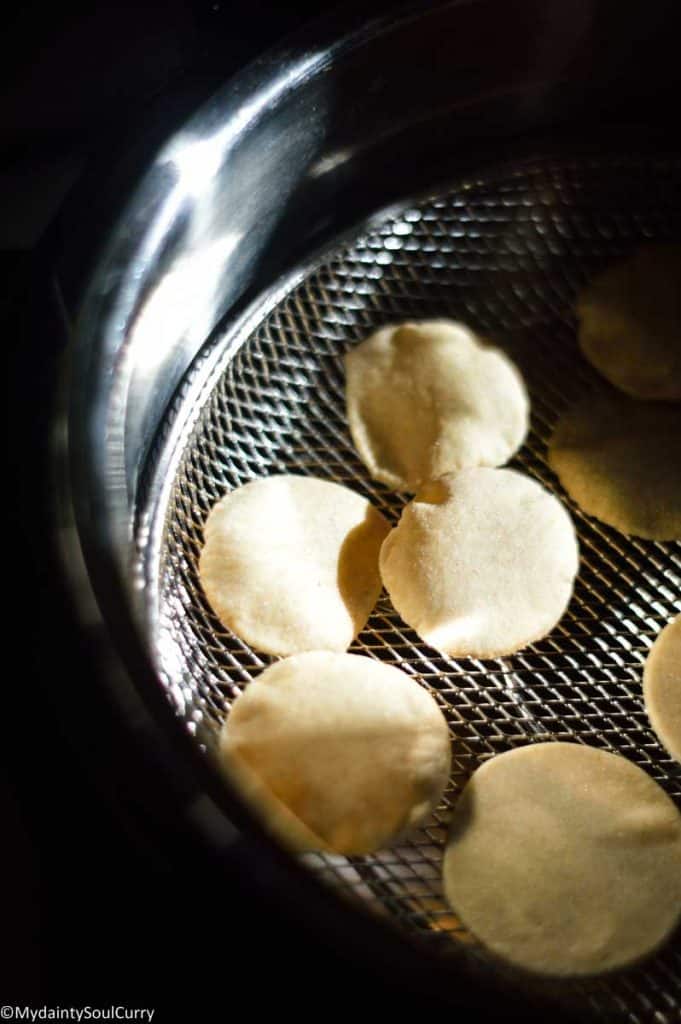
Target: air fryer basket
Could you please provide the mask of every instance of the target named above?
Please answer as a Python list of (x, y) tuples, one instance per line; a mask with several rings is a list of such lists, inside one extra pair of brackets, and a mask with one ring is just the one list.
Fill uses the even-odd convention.
[[(434, 42), (443, 31), (468, 32), (473, 50), (496, 4), (445, 4), (374, 24), (325, 49), (304, 50), (297, 63), (284, 56), (263, 86), (263, 67), (253, 69), (251, 106), (228, 92), (166, 147), (144, 183), (96, 278), (81, 326), (80, 363), (86, 382), (73, 403), (74, 489), (81, 537), (95, 583), (116, 595), (158, 676), (155, 685), (210, 771), (216, 733), (232, 701), (269, 661), (219, 625), (196, 579), (203, 523), (211, 505), (229, 489), (269, 473), (292, 472), (338, 481), (364, 494), (395, 522), (406, 499), (371, 481), (354, 450), (345, 421), (343, 353), (376, 327), (391, 321), (443, 316), (467, 322), (508, 351), (523, 371), (532, 399), (531, 434), (512, 464), (539, 480), (568, 504), (579, 533), (582, 563), (569, 611), (548, 637), (505, 659), (450, 659), (425, 646), (397, 615), (384, 595), (351, 650), (395, 664), (431, 691), (451, 726), (454, 769), (449, 788), (431, 822), (396, 847), (361, 859), (310, 853), (302, 859), (310, 873), (409, 933), (426, 956), (472, 958), (478, 976), (603, 1021), (672, 1023), (681, 1016), (681, 936), (640, 967), (597, 981), (540, 984), (519, 978), (490, 961), (443, 901), (440, 873), (449, 810), (471, 771), (494, 754), (537, 740), (561, 739), (618, 751), (645, 769), (681, 804), (681, 771), (658, 744), (643, 709), (640, 684), (643, 661), (657, 632), (681, 607), (681, 545), (628, 538), (580, 512), (546, 465), (546, 443), (558, 415), (577, 398), (604, 386), (576, 348), (575, 294), (598, 270), (647, 241), (681, 238), (681, 162), (671, 137), (651, 131), (594, 129), (583, 106), (593, 87), (593, 55), (580, 73), (581, 33), (598, 42), (597, 18), (612, 14), (607, 5), (574, 8), (578, 34), (564, 38), (566, 5), (556, 4), (556, 37), (540, 32), (538, 54), (550, 53), (573, 73), (519, 80), (513, 59), (492, 93), (461, 79), (445, 90), (447, 63)], [(421, 94), (396, 117), (399, 72), (407, 44), (435, 58), (424, 91), (435, 90), (438, 109)], [(362, 91), (352, 93), (358, 130), (383, 119), (375, 138), (349, 145), (344, 98), (354, 71), (369, 76), (367, 123), (361, 109)], [(527, 3), (504, 29), (520, 38), (539, 8)], [(535, 133), (516, 143), (503, 138), (505, 116), (513, 133)], [(540, 128), (563, 120), (563, 138)]]
[[(681, 187), (681, 159), (613, 155), (553, 158), (542, 155), (487, 169), (400, 206), (359, 229), (292, 280), (263, 295), (245, 321), (217, 337), (183, 387), (152, 463), (140, 556), (148, 593), (149, 633), (162, 682), (187, 728), (208, 751), (231, 702), (271, 659), (258, 654), (220, 625), (203, 596), (196, 574), (204, 521), (212, 504), (231, 489), (258, 477), (283, 472), (325, 477), (364, 493), (394, 522), (406, 500), (371, 480), (353, 448), (345, 419), (343, 352), (381, 324), (408, 318), (449, 317), (466, 321), (504, 346), (519, 364), (532, 395), (532, 431), (513, 463), (567, 502), (578, 528), (582, 564), (569, 611), (547, 638), (507, 658), (484, 661), (448, 658), (425, 646), (383, 597), (351, 650), (399, 666), (431, 691), (450, 722), (455, 763), (451, 783), (433, 819), (401, 845), (372, 856), (349, 859), (321, 854), (306, 856), (309, 867), (337, 886), (390, 912), (402, 926), (419, 930), (426, 943), (471, 942), (443, 900), (440, 870), (449, 809), (472, 770), (494, 754), (534, 741), (556, 739), (586, 743), (621, 753), (642, 766), (676, 799), (681, 801), (681, 772), (653, 736), (640, 696), (642, 663), (655, 635), (681, 607), (681, 545), (628, 538), (588, 517), (564, 494), (546, 462), (546, 441), (558, 414), (576, 398), (601, 386), (598, 376), (581, 357), (575, 341), (574, 292), (595, 271), (650, 238), (667, 239), (681, 228), (681, 211), (673, 205)], [(607, 983), (555, 987), (560, 1000), (576, 1001), (579, 991), (611, 1021), (615, 1009), (626, 1007), (631, 1021), (658, 1020), (671, 1007), (681, 1008), (681, 945), (679, 939), (649, 964)]]

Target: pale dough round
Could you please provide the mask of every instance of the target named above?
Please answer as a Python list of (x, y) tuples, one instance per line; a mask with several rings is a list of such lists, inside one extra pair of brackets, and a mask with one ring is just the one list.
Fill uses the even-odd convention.
[(377, 554), (390, 526), (365, 498), (336, 483), (313, 478), (284, 475), (256, 480), (229, 493), (211, 510), (204, 527), (205, 544), (199, 558), (199, 576), (207, 599), (221, 622), (252, 647), (271, 654), (282, 655), (317, 649), (345, 650), (364, 626), (381, 590)]
[(643, 690), (646, 710), (653, 728), (663, 745), (674, 758), (681, 763), (681, 614), (665, 627), (658, 636), (651, 649), (645, 663), (643, 681)]
[(523, 747), (494, 757), (475, 772), (456, 804), (444, 860), (445, 896), (461, 920), (490, 951), (515, 966), (546, 976), (575, 976), (601, 973), (631, 964), (654, 950), (670, 933), (681, 916), (681, 815), (670, 798), (644, 771), (622, 757), (578, 744), (551, 742)]
[(570, 600), (579, 559), (577, 541), (570, 516), (558, 500), (532, 479), (510, 469), (475, 468), (444, 476), (423, 488), (403, 511), (400, 522), (384, 541), (379, 558), (383, 582), (397, 611), (427, 644), (448, 654), (488, 658), (506, 655), (546, 635), (559, 620)]
[(587, 397), (560, 419), (549, 444), (549, 463), (559, 477), (566, 491), (585, 512), (625, 533), (649, 539), (668, 540), (681, 537), (681, 407), (669, 404), (639, 402), (613, 393)]
[(450, 471), (476, 465), (497, 466), (507, 461), (521, 445), (528, 430), (529, 402), (523, 381), (514, 364), (501, 352), (481, 342), (465, 325), (447, 321), (426, 321), (382, 328), (346, 354), (346, 387), (348, 423), (357, 451), (373, 477), (394, 489), (413, 492), (423, 483)]
[(625, 261), (609, 268), (589, 285), (578, 298), (577, 309), (580, 318), (579, 341), (584, 355), (611, 383), (631, 396), (646, 399), (681, 400), (681, 246), (676, 244), (647, 245)]
[(220, 749), (226, 769), (235, 773), (238, 782), (246, 775), (258, 781), (246, 791), (271, 827), (288, 845), (298, 849), (325, 849), (348, 855), (365, 854), (384, 846), (426, 818), (438, 804), (450, 771), (450, 739), (446, 720), (431, 695), (413, 679), (397, 669), (366, 657), (328, 652), (311, 652), (286, 659), (268, 667), (235, 702), (220, 735)]

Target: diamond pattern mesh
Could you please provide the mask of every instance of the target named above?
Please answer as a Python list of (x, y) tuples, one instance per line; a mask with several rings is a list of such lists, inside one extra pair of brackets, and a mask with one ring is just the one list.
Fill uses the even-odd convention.
[[(402, 845), (370, 857), (350, 859), (314, 854), (304, 857), (309, 869), (445, 950), (468, 949), (489, 971), (497, 971), (443, 902), (440, 867), (449, 809), (472, 770), (491, 756), (527, 742), (549, 739), (576, 741), (619, 752), (644, 768), (681, 805), (681, 768), (666, 755), (650, 729), (641, 699), (641, 665), (656, 634), (681, 608), (681, 546), (628, 538), (584, 515), (564, 493), (546, 463), (546, 443), (559, 412), (601, 381), (577, 352), (574, 310), (575, 292), (592, 274), (646, 239), (681, 238), (681, 160), (661, 157), (553, 158), (548, 155), (495, 168), (379, 217), (329, 253), (264, 316), (236, 352), (217, 341), (218, 364), (191, 415), (179, 400), (168, 436), (176, 451), (169, 501), (152, 515), (160, 544), (148, 547), (147, 578), (159, 605), (151, 635), (157, 663), (170, 700), (197, 740), (209, 750), (230, 703), (270, 660), (252, 650), (219, 625), (202, 595), (195, 570), (208, 508), (227, 491), (257, 477), (284, 472), (315, 475), (344, 484), (367, 496), (394, 522), (406, 499), (371, 481), (353, 449), (345, 418), (343, 352), (381, 324), (407, 318), (449, 317), (462, 320), (496, 341), (520, 365), (532, 397), (532, 430), (514, 463), (565, 500), (578, 526), (582, 565), (568, 612), (549, 636), (510, 657), (486, 661), (446, 658), (421, 643), (383, 597), (351, 650), (395, 664), (431, 691), (450, 722), (454, 755), (451, 783), (433, 820)], [(601, 1020), (665, 1024), (681, 1020), (681, 941), (679, 937), (645, 965), (606, 980), (541, 986), (561, 1003), (597, 1013)]]

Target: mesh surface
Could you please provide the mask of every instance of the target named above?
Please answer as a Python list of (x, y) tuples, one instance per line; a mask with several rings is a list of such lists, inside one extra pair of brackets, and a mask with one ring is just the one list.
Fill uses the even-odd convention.
[[(559, 495), (574, 516), (581, 547), (581, 566), (570, 608), (550, 635), (511, 657), (486, 661), (446, 658), (424, 645), (396, 614), (384, 594), (352, 650), (399, 666), (431, 691), (450, 722), (454, 753), (452, 781), (435, 816), (405, 844), (368, 858), (307, 855), (308, 866), (332, 884), (372, 904), (441, 949), (466, 949), (495, 971), (443, 902), (440, 874), (448, 815), (457, 793), (475, 768), (495, 754), (532, 741), (551, 739), (581, 742), (619, 752), (645, 769), (681, 805), (681, 772), (656, 741), (642, 705), (641, 665), (658, 631), (681, 609), (681, 546), (628, 538), (583, 514), (562, 490), (546, 463), (546, 442), (561, 410), (601, 382), (576, 349), (575, 292), (598, 270), (645, 240), (681, 237), (681, 161), (675, 158), (628, 157), (536, 158), (492, 169), (381, 216), (341, 243), (278, 299), (237, 349), (224, 339), (214, 343), (211, 374), (193, 393), (192, 411), (179, 399), (165, 445), (172, 445), (172, 474), (163, 502), (146, 517), (157, 545), (145, 545), (147, 578), (153, 595), (152, 643), (168, 696), (199, 743), (209, 748), (231, 702), (271, 659), (256, 653), (219, 625), (201, 593), (196, 572), (204, 519), (213, 503), (227, 491), (254, 478), (281, 472), (315, 475), (342, 483), (367, 496), (394, 522), (406, 499), (371, 481), (353, 449), (345, 418), (343, 352), (385, 322), (410, 318), (449, 317), (462, 320), (495, 340), (520, 365), (532, 398), (532, 428), (526, 444), (512, 463)], [(645, 965), (603, 981), (549, 985), (557, 1001), (597, 1012), (602, 1020), (670, 1024), (681, 1019), (681, 938)]]

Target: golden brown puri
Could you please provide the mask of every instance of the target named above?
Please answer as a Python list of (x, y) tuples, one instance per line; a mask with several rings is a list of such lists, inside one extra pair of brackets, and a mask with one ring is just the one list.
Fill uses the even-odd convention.
[(558, 499), (530, 478), (510, 469), (474, 468), (446, 475), (424, 487), (404, 510), (398, 526), (389, 533), (380, 551), (380, 569), (383, 582), (397, 611), (427, 644), (450, 655), (489, 658), (508, 654), (544, 636), (555, 626), (569, 603), (580, 556), (572, 520)]
[(613, 391), (587, 397), (571, 409), (559, 420), (549, 444), (548, 459), (565, 489), (582, 510), (624, 533), (650, 539), (665, 540), (681, 537), (681, 405), (634, 401)]
[(627, 259), (610, 267), (583, 290), (578, 299), (577, 309), (580, 320), (579, 341), (585, 357), (615, 386), (631, 396), (643, 399), (681, 400), (681, 244), (646, 245)]
[(335, 483), (314, 478), (282, 475), (256, 480), (226, 495), (210, 512), (204, 528), (205, 543), (199, 559), (199, 575), (205, 595), (220, 621), (248, 644), (269, 654), (284, 655), (314, 649), (345, 650), (366, 622), (382, 588), (377, 564), (380, 546), (390, 526), (365, 498)]
[(512, 965), (538, 974), (554, 976), (592, 975), (630, 965), (656, 949), (674, 928), (681, 914), (681, 814), (663, 790), (642, 770), (620, 756), (577, 744), (552, 742), (526, 746), (492, 758), (473, 774), (455, 807), (444, 862), (444, 886), (447, 899), (464, 924), (494, 954)]
[(657, 637), (649, 653), (644, 667), (643, 686), (645, 705), (651, 724), (662, 744), (677, 761), (681, 762), (681, 614), (667, 625)]
[(518, 369), (503, 353), (483, 343), (467, 326), (449, 321), (426, 321), (384, 327), (346, 354), (346, 389), (348, 422), (355, 446), (371, 476), (396, 490), (415, 491), (423, 483), (446, 472), (477, 465), (496, 466), (506, 462), (521, 445), (528, 430), (529, 400)]
[(220, 750), (225, 767), (278, 837), (294, 849), (325, 849), (348, 855), (369, 853), (386, 845), (429, 816), (440, 800), (450, 771), (450, 734), (444, 716), (429, 693), (415, 680), (393, 667), (363, 656), (325, 652), (310, 652), (279, 661), (266, 669), (233, 704), (220, 736)]

